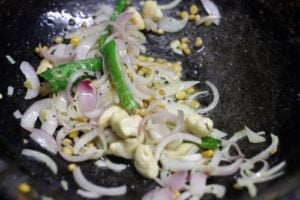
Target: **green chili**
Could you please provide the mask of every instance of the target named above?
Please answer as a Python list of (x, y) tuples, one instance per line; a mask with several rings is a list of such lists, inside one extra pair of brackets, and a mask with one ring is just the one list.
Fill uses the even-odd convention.
[(112, 40), (106, 44), (103, 49), (104, 58), (108, 68), (113, 83), (116, 88), (117, 91), (122, 105), (126, 110), (130, 110), (134, 109), (137, 105), (137, 104), (133, 97), (131, 93), (124, 82), (122, 75), (121, 66), (118, 56), (117, 51), (116, 44), (114, 40)]
[[(112, 40), (106, 44), (105, 45), (105, 41), (111, 32), (111, 26), (109, 25), (106, 29), (106, 33), (99, 37), (98, 42), (99, 47), (100, 51), (103, 55), (109, 71), (112, 81), (113, 85), (115, 86), (119, 96), (121, 104), (126, 110), (131, 110), (135, 108), (136, 108), (137, 104), (131, 93), (128, 89), (123, 79), (122, 74), (122, 66), (120, 63), (117, 51), (116, 44), (115, 40)], [(117, 0), (117, 3), (112, 16), (110, 20), (116, 20), (116, 19), (119, 15), (126, 7), (129, 1), (127, 0)]]
[(69, 79), (72, 74), (78, 70), (82, 69), (86, 69), (94, 72), (98, 71), (102, 69), (102, 59), (98, 58), (90, 58), (92, 59), (87, 59), (83, 60), (75, 61), (74, 62), (61, 65), (58, 66), (41, 73), (40, 76), (46, 80), (50, 85), (51, 89), (51, 91), (56, 92), (56, 91), (64, 89), (67, 85)]
[(201, 138), (202, 142), (201, 144), (196, 143), (191, 141), (185, 141), (183, 142), (195, 144), (197, 146), (202, 150), (210, 150), (208, 149), (214, 150), (220, 147), (221, 143), (222, 142), (218, 139), (208, 136), (207, 137)]

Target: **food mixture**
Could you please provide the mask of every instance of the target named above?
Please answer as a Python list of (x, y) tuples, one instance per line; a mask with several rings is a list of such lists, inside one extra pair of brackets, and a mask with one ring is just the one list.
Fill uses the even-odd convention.
[[(139, 7), (133, 7), (125, 0), (116, 0), (115, 5), (101, 5), (99, 10), (95, 13), (92, 24), (83, 23), (79, 29), (55, 38), (53, 46), (39, 45), (34, 51), (42, 58), (39, 66), (33, 68), (29, 62), (23, 61), (19, 67), (26, 77), (24, 85), (27, 89), (25, 99), (38, 98), (22, 115), (19, 110), (13, 114), (21, 120), (21, 126), (29, 132), (32, 140), (50, 153), (46, 155), (37, 149), (23, 149), (22, 154), (45, 163), (55, 175), (60, 170), (51, 157), (58, 154), (69, 163), (68, 170), (72, 172), (78, 187), (77, 194), (87, 198), (98, 198), (102, 196), (117, 196), (126, 194), (128, 189), (126, 185), (115, 187), (106, 187), (94, 184), (86, 178), (78, 163), (95, 159), (95, 167), (106, 167), (119, 173), (129, 166), (111, 162), (105, 155), (112, 155), (132, 160), (133, 166), (140, 175), (156, 182), (158, 186), (143, 195), (143, 200), (170, 199), (200, 199), (206, 194), (211, 194), (221, 199), (226, 194), (226, 187), (220, 184), (206, 183), (210, 177), (235, 176), (235, 183), (233, 187), (237, 189), (246, 188), (252, 197), (257, 195), (256, 184), (274, 179), (282, 175), (285, 162), (272, 166), (267, 162), (268, 158), (277, 152), (279, 140), (276, 135), (253, 131), (246, 127), (233, 134), (224, 133), (216, 128), (208, 113), (218, 105), (220, 97), (217, 87), (208, 80), (182, 80), (182, 64), (180, 60), (170, 61), (160, 57), (153, 57), (146, 54), (146, 34), (150, 32), (159, 36), (163, 34), (173, 33), (183, 30), (188, 23), (207, 28), (220, 25), (221, 16), (217, 6), (210, 0), (200, 0), (199, 5), (191, 4), (188, 10), (179, 11), (176, 17), (167, 16), (165, 10), (174, 10), (182, 0), (175, 0), (162, 6), (159, 2), (149, 0), (141, 2)], [(182, 37), (169, 42), (173, 52), (179, 55), (176, 60), (200, 50), (206, 42), (199, 36), (194, 38)], [(246, 157), (238, 144), (242, 139), (254, 144), (265, 142), (268, 147), (253, 157)], [(208, 95), (212, 97), (211, 103), (205, 107), (200, 100)], [(23, 184), (18, 188), (24, 192), (29, 191), (30, 185)], [(198, 89), (200, 84), (206, 84), (207, 90), (203, 91)], [(62, 181), (62, 187), (67, 190), (69, 185), (66, 181)], [(201, 6), (205, 13), (199, 12)]]

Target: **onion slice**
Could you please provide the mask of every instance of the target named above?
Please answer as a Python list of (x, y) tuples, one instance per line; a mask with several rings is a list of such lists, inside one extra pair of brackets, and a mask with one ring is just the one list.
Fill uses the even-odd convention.
[(218, 8), (211, 0), (201, 0), (201, 2), (206, 12), (211, 16), (215, 16), (215, 19), (211, 20), (217, 25), (219, 25), (221, 16)]
[(125, 194), (127, 190), (126, 187), (127, 186), (111, 187), (104, 187), (96, 185), (87, 180), (85, 176), (83, 174), (80, 167), (76, 167), (73, 172), (73, 176), (77, 184), (82, 188), (88, 191), (96, 193), (101, 195), (108, 196), (116, 196)]
[(81, 112), (88, 112), (93, 110), (94, 109), (97, 102), (97, 96), (96, 92), (90, 85), (91, 81), (89, 80), (83, 80), (81, 81), (80, 81), (77, 87), (78, 98), (79, 108)]
[(170, 3), (162, 5), (159, 5), (159, 7), (163, 10), (172, 9), (176, 7), (181, 1), (182, 0), (174, 0), (170, 2)]
[(164, 17), (158, 22), (159, 28), (166, 32), (170, 32), (172, 33), (177, 32), (181, 30), (187, 25), (188, 19), (187, 17), (181, 20), (176, 19), (172, 17)]
[(34, 158), (35, 159), (46, 164), (47, 168), (48, 166), (50, 170), (55, 174), (57, 174), (58, 169), (56, 164), (52, 158), (51, 158), (47, 155), (43, 153), (39, 152), (35, 150), (27, 149), (23, 149), (22, 151), (22, 155), (23, 155)]
[(207, 107), (198, 109), (198, 112), (203, 113), (201, 114), (206, 113), (214, 109), (217, 105), (219, 101), (220, 97), (220, 96), (219, 92), (217, 88), (214, 84), (209, 81), (205, 81), (205, 83), (209, 86), (212, 91), (213, 95), (213, 100)]
[(47, 99), (40, 100), (31, 105), (25, 112), (21, 120), (21, 127), (29, 131), (32, 131), (34, 127), (34, 125), (38, 117), (40, 112), (44, 109), (52, 104), (52, 99), (47, 98)]
[(32, 99), (38, 96), (40, 88), (40, 82), (38, 77), (34, 69), (28, 62), (24, 61), (23, 61), (20, 66), (20, 69), (25, 76), (26, 78), (26, 83), (28, 83), (27, 90), (25, 97), (25, 99)]
[(48, 133), (42, 130), (38, 129), (34, 129), (30, 135), (31, 138), (43, 148), (51, 153), (56, 154), (57, 154), (57, 145), (55, 139)]

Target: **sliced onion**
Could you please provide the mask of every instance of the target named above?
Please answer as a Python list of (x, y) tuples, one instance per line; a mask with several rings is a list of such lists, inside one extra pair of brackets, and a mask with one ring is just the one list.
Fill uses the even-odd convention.
[(216, 17), (216, 19), (212, 21), (217, 25), (219, 25), (221, 16), (218, 8), (211, 0), (201, 0), (201, 2), (204, 8), (208, 14)]
[(102, 129), (98, 128), (99, 129), (96, 129), (86, 133), (84, 133), (84, 135), (79, 138), (78, 141), (75, 142), (73, 150), (74, 152), (74, 154), (78, 154), (81, 148), (96, 137)]
[(211, 175), (216, 176), (226, 176), (231, 175), (235, 173), (239, 170), (240, 167), (243, 162), (243, 158), (241, 158), (237, 160), (233, 163), (229, 165), (223, 166), (218, 166), (212, 169), (212, 171), (210, 173)]
[(189, 191), (192, 195), (196, 195), (200, 198), (204, 195), (206, 182), (207, 180), (207, 175), (203, 174), (204, 173), (195, 172), (191, 172), (190, 177), (190, 182)]
[(213, 95), (213, 100), (207, 107), (198, 109), (198, 112), (202, 113), (206, 113), (214, 109), (217, 105), (219, 101), (220, 97), (219, 92), (217, 88), (214, 84), (209, 81), (205, 81), (205, 83), (209, 86), (212, 91)]
[(271, 135), (272, 142), (270, 146), (266, 148), (266, 149), (255, 156), (251, 158), (248, 160), (247, 161), (247, 162), (254, 163), (260, 160), (264, 160), (268, 158), (272, 155), (276, 153), (277, 151), (279, 141), (278, 136), (276, 136), (272, 134)]
[(51, 153), (56, 154), (57, 154), (57, 146), (56, 142), (52, 136), (48, 133), (42, 130), (38, 129), (34, 129), (30, 135), (31, 138), (43, 148)]
[(31, 131), (34, 129), (34, 125), (41, 111), (42, 110), (48, 107), (52, 104), (52, 99), (46, 98), (48, 99), (45, 99), (37, 101), (28, 108), (23, 115), (23, 116), (21, 120), (21, 127), (29, 131)]
[(169, 188), (174, 192), (180, 191), (186, 184), (188, 175), (187, 171), (178, 171), (174, 173), (169, 179), (167, 184), (168, 188)]
[(190, 141), (194, 142), (198, 144), (201, 144), (202, 142), (203, 141), (199, 138), (195, 136), (188, 133), (175, 133), (177, 134), (172, 134), (165, 137), (164, 137), (156, 147), (155, 150), (155, 159), (158, 160), (161, 154), (166, 146), (173, 141), (174, 141), (180, 138), (181, 139)]
[(130, 12), (122, 12), (116, 20), (115, 22), (118, 24), (124, 29), (127, 23), (128, 23), (132, 16), (132, 13)]
[[(75, 56), (75, 53), (72, 52), (72, 50), (71, 46), (64, 44), (59, 44), (55, 45), (48, 50), (45, 50), (40, 44), (39, 47), (41, 53), (44, 57), (52, 62), (56, 65), (64, 64), (74, 60)], [(53, 52), (55, 53), (52, 53)]]
[(125, 194), (127, 190), (126, 186), (112, 187), (104, 187), (96, 185), (87, 180), (85, 176), (83, 174), (80, 168), (81, 167), (76, 167), (73, 172), (73, 176), (75, 180), (76, 183), (82, 188), (88, 191), (96, 193), (101, 195), (108, 196), (116, 196)]
[(81, 42), (76, 48), (75, 50), (76, 52), (76, 59), (79, 60), (86, 59), (88, 53), (95, 44), (101, 33), (97, 32), (94, 33), (94, 34), (87, 38), (82, 41)]
[(198, 81), (175, 81), (177, 82), (173, 82), (161, 88), (165, 90), (165, 96), (170, 96), (175, 94), (179, 91), (182, 90), (186, 90), (186, 89), (194, 86), (198, 84), (200, 82)]
[(103, 195), (94, 192), (82, 190), (83, 189), (78, 189), (76, 192), (77, 194), (85, 198), (92, 199), (96, 199), (101, 197)]
[(156, 188), (146, 193), (142, 198), (142, 200), (172, 200), (172, 195), (171, 191), (167, 188), (162, 188), (156, 187)]
[[(59, 150), (59, 154), (66, 160), (70, 162), (81, 162), (86, 161), (92, 159), (94, 159), (94, 156), (99, 153), (100, 155), (101, 152), (101, 154), (103, 153), (98, 150), (94, 150), (77, 156), (71, 156), (69, 155), (64, 153), (63, 151)], [(102, 155), (98, 156), (100, 157)]]
[(159, 5), (159, 7), (163, 10), (172, 9), (176, 7), (181, 1), (182, 0), (174, 0), (170, 2), (170, 3), (162, 5)]
[(222, 185), (214, 184), (209, 184), (211, 185), (206, 185), (205, 189), (205, 193), (212, 194), (213, 194), (218, 198), (223, 198), (226, 192), (226, 188)]
[(202, 163), (201, 161), (196, 161), (198, 162), (192, 161), (184, 161), (181, 159), (176, 159), (170, 158), (163, 154), (160, 159), (160, 161), (164, 168), (168, 169), (168, 170), (176, 172), (177, 171), (183, 171), (194, 170), (198, 168)]
[(175, 114), (179, 113), (177, 112), (179, 111), (183, 111), (184, 115), (186, 116), (195, 114), (195, 111), (188, 106), (188, 105), (180, 103), (170, 102), (165, 101), (165, 109), (167, 109), (170, 113)]
[(181, 20), (176, 19), (172, 17), (162, 17), (158, 23), (159, 27), (160, 28), (166, 32), (173, 32), (171, 33), (177, 32), (181, 30), (187, 25), (188, 19), (187, 17)]
[(53, 135), (56, 130), (58, 126), (58, 123), (56, 111), (51, 109), (45, 109), (41, 112), (40, 113), (40, 117), (42, 124), (41, 129), (52, 135)]
[(57, 110), (61, 112), (66, 113), (67, 111), (68, 105), (67, 96), (65, 91), (61, 91), (57, 93), (57, 98), (56, 96), (54, 105)]
[(55, 174), (57, 174), (58, 169), (56, 164), (52, 158), (51, 158), (47, 155), (43, 153), (39, 152), (35, 150), (27, 149), (23, 149), (22, 151), (22, 155), (23, 155), (34, 158), (35, 159), (38, 161), (45, 163), (47, 167), (49, 167), (50, 170)]
[(95, 165), (99, 167), (106, 167), (116, 172), (120, 172), (127, 168), (127, 165), (123, 164), (114, 163), (109, 160), (110, 159), (106, 159), (103, 161), (104, 160), (99, 160), (95, 162)]
[(71, 92), (71, 90), (74, 84), (80, 77), (87, 76), (95, 76), (95, 72), (90, 71), (85, 69), (80, 69), (82, 70), (79, 70), (72, 74), (68, 82), (68, 84), (65, 90), (67, 95), (68, 101), (71, 102), (72, 102), (73, 98)]
[(92, 111), (95, 107), (97, 100), (98, 95), (97, 95), (95, 90), (90, 86), (91, 81), (89, 80), (84, 80), (80, 81), (77, 87), (78, 99), (79, 108), (81, 112), (88, 112)]
[(221, 139), (227, 136), (228, 134), (224, 132), (217, 129), (213, 129), (212, 133), (211, 134), (212, 137), (219, 139)]
[(27, 91), (25, 97), (25, 99), (31, 99), (37, 97), (39, 93), (40, 87), (40, 82), (38, 77), (34, 69), (28, 62), (24, 61), (23, 61), (20, 66), (20, 69), (25, 76), (28, 83), (30, 83), (30, 88), (27, 87)]
[(67, 181), (65, 180), (61, 180), (61, 183), (60, 181), (62, 188), (66, 191), (68, 191), (69, 187), (69, 185)]
[(251, 130), (247, 127), (245, 127), (245, 129), (249, 142), (254, 143), (258, 143), (265, 142), (266, 140), (265, 138), (259, 135)]

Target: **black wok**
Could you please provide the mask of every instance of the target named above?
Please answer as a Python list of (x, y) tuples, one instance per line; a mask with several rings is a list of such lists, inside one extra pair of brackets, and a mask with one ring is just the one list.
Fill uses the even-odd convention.
[[(231, 0), (215, 1), (223, 16), (220, 26), (213, 26), (208, 28), (189, 26), (184, 31), (174, 34), (169, 34), (159, 37), (148, 33), (149, 49), (149, 54), (156, 55), (171, 59), (184, 59), (184, 75), (185, 79), (210, 80), (220, 89), (221, 102), (211, 114), (216, 127), (227, 132), (233, 132), (240, 129), (245, 125), (257, 131), (264, 130), (269, 133), (279, 134), (280, 140), (280, 150), (270, 162), (276, 163), (283, 159), (287, 161), (286, 174), (277, 180), (258, 185), (259, 193), (258, 199), (300, 199), (298, 188), (300, 188), (300, 108), (299, 21), (295, 14), (299, 11), (299, 0), (241, 0), (235, 1)], [(25, 199), (17, 193), (17, 187), (19, 183), (26, 182), (32, 185), (37, 194), (51, 196), (57, 199), (82, 199), (74, 193), (78, 187), (66, 169), (67, 163), (57, 156), (53, 157), (60, 167), (58, 175), (54, 176), (44, 165), (28, 160), (19, 154), (24, 147), (38, 149), (40, 148), (31, 141), (27, 144), (23, 144), (23, 138), (29, 139), (28, 133), (20, 128), (19, 121), (14, 118), (12, 114), (17, 109), (23, 112), (33, 101), (24, 101), (25, 90), (22, 85), (24, 78), (19, 69), (20, 62), (24, 60), (30, 61), (35, 66), (38, 62), (38, 58), (34, 55), (33, 50), (39, 43), (45, 44), (50, 43), (54, 36), (74, 28), (73, 24), (68, 22), (71, 17), (76, 20), (85, 19), (101, 1), (91, 0), (74, 0), (70, 1), (54, 0), (49, 1), (27, 0), (0, 0), (0, 7), (0, 75), (1, 79), (0, 90), (4, 97), (0, 101), (1, 108), (0, 117), (0, 198), (5, 199)], [(109, 171), (95, 168), (93, 162), (82, 163), (83, 170), (92, 181), (100, 185), (113, 186), (124, 184), (128, 185), (129, 191), (127, 195), (115, 199), (140, 199), (143, 193), (154, 187), (154, 183), (139, 176), (133, 169), (129, 168), (120, 174)], [(200, 53), (195, 53), (188, 57), (179, 57), (172, 53), (168, 46), (172, 38), (179, 38), (185, 35), (193, 37), (200, 35), (205, 43), (205, 49)], [(246, 199), (250, 198), (245, 190), (234, 191), (232, 188), (233, 178), (227, 178), (214, 180), (228, 185), (228, 191), (225, 199)], [(69, 182), (69, 191), (64, 191), (60, 185), (61, 178)], [(14, 86), (15, 90), (13, 97), (7, 97), (6, 92), (9, 85)], [(11, 65), (4, 57), (9, 54), (16, 60), (17, 64)], [(179, 6), (188, 7), (192, 1), (185, 1)], [(249, 146), (244, 148), (249, 152), (255, 151), (255, 147)], [(114, 159), (118, 162), (131, 163), (124, 160)], [(214, 199), (210, 195), (206, 199)]]

